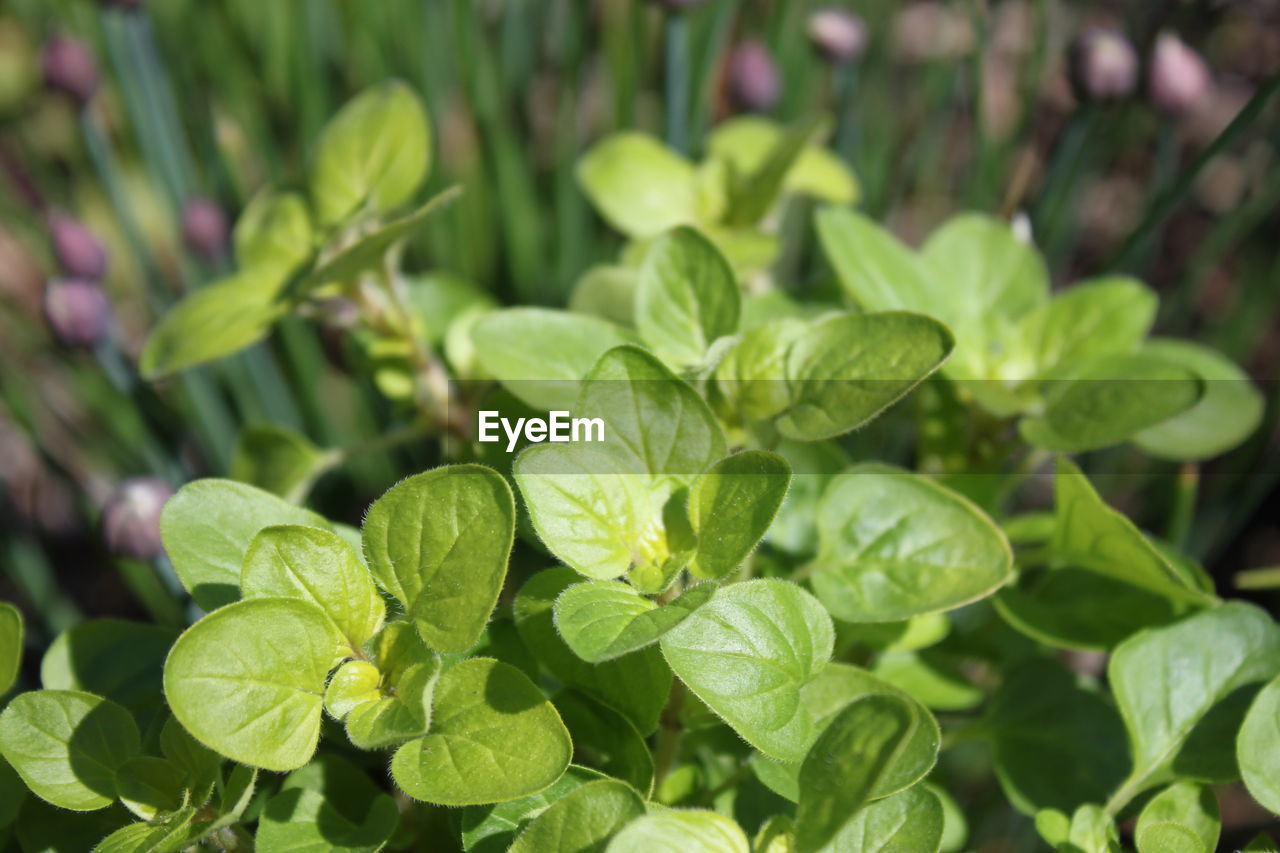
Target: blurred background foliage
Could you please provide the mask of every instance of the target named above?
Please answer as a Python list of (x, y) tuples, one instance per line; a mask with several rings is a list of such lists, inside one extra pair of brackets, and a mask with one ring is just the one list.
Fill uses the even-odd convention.
[[(1045, 252), (1056, 285), (1109, 271), (1136, 274), (1162, 295), (1156, 334), (1197, 338), (1244, 365), (1269, 400), (1263, 429), (1241, 449), (1202, 466), (1155, 462), (1124, 448), (1092, 455), (1092, 470), (1133, 475), (1111, 479), (1111, 499), (1147, 527), (1176, 535), (1227, 587), (1238, 572), (1280, 565), (1280, 384), (1280, 97), (1280, 2), (1063, 2), (1059, 0), (864, 0), (833, 5), (794, 0), (684, 0), (156, 0), (0, 0), (0, 580), (0, 595), (27, 609), (33, 648), (87, 615), (185, 620), (148, 543), (165, 490), (196, 476), (246, 472), (236, 441), (245, 424), (274, 424), (308, 438), (295, 454), (364, 447), (374, 452), (339, 451), (311, 497), (330, 517), (351, 521), (396, 478), (437, 461), (426, 443), (387, 441), (412, 418), (376, 391), (340, 313), (284, 321), (270, 339), (244, 354), (152, 385), (139, 380), (135, 365), (147, 331), (177, 298), (230, 271), (229, 224), (263, 186), (304, 187), (308, 157), (324, 122), (356, 91), (395, 76), (421, 93), (434, 120), (435, 168), (422, 198), (457, 182), (465, 193), (408, 246), (405, 268), (474, 284), (499, 302), (564, 306), (583, 271), (614, 258), (624, 243), (591, 211), (573, 172), (591, 142), (616, 129), (641, 128), (696, 157), (714, 124), (749, 109), (789, 124), (822, 113), (832, 117), (831, 147), (854, 168), (862, 188), (859, 206), (913, 244), (955, 211), (974, 209), (1015, 220)], [(813, 297), (837, 292), (813, 238), (811, 201), (791, 199), (776, 226), (784, 243), (772, 275), (780, 288)], [(981, 850), (1022, 849), (1033, 835), (1027, 823), (1000, 811), (974, 837)], [(101, 288), (53, 305), (66, 279), (101, 279)], [(894, 438), (890, 419), (862, 438), (868, 448)], [(105, 270), (83, 242), (78, 222), (106, 249)], [(109, 305), (109, 333), (95, 331), (97, 295)], [(45, 317), (67, 311), (55, 338)], [(66, 269), (78, 245), (82, 270)], [(822, 17), (835, 7), (858, 18)]]

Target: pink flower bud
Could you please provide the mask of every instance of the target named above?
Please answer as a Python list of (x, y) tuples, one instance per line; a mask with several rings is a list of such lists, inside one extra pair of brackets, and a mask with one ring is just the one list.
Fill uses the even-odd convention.
[(817, 50), (829, 60), (836, 63), (853, 62), (861, 57), (867, 45), (868, 37), (865, 25), (860, 17), (842, 8), (832, 7), (815, 11), (809, 17), (807, 24), (807, 34)]
[(1162, 33), (1157, 37), (1150, 62), (1148, 83), (1150, 97), (1157, 108), (1167, 113), (1175, 115), (1191, 111), (1201, 104), (1210, 93), (1212, 86), (1212, 78), (1208, 66), (1200, 56), (1176, 36), (1168, 33)]
[(102, 533), (107, 549), (114, 555), (150, 561), (164, 552), (160, 536), (159, 518), (164, 505), (173, 492), (167, 483), (151, 476), (127, 479), (114, 490), (105, 503), (102, 516)]
[(1109, 100), (1123, 98), (1135, 90), (1138, 78), (1139, 64), (1135, 49), (1123, 34), (1115, 30), (1091, 29), (1082, 33), (1071, 48), (1071, 77), (1078, 98), (1082, 100)]
[(740, 109), (746, 111), (766, 111), (776, 103), (780, 94), (781, 84), (776, 66), (766, 47), (758, 39), (741, 42), (732, 52), (728, 60), (727, 80), (730, 99)]
[(53, 251), (63, 271), (73, 278), (99, 280), (104, 276), (107, 266), (107, 254), (101, 243), (83, 224), (69, 217), (56, 214), (50, 217), (49, 226)]
[(182, 215), (182, 228), (185, 243), (191, 250), (205, 259), (212, 260), (221, 256), (227, 240), (228, 228), (226, 217), (219, 206), (208, 198), (193, 198), (185, 204)]
[(95, 282), (81, 279), (52, 280), (45, 287), (43, 303), (45, 317), (51, 331), (58, 341), (67, 347), (92, 347), (104, 339), (109, 332), (111, 317), (110, 305), (100, 285)]
[(42, 65), (45, 82), (52, 89), (66, 93), (83, 104), (91, 99), (97, 90), (100, 80), (96, 61), (89, 49), (82, 41), (68, 36), (56, 36), (46, 44), (42, 59)]

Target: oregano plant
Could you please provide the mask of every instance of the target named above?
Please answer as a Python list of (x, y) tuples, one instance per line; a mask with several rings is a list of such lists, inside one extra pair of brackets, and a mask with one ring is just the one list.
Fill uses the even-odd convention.
[[(365, 92), (340, 110), (316, 141), (306, 191), (264, 190), (234, 227), (236, 271), (182, 300), (152, 331), (141, 364), (153, 379), (228, 356), (261, 339), (286, 315), (310, 316), (339, 297), (357, 309), (349, 334), (370, 380), (431, 445), (437, 466), (391, 481), (354, 526), (307, 507), (311, 485), (343, 455), (275, 428), (242, 435), (230, 476), (190, 481), (165, 503), (158, 530), (193, 617), (180, 627), (93, 620), (62, 633), (0, 715), (0, 820), (26, 848), (134, 853), (199, 850), (316, 851), (437, 850), (604, 853), (950, 853), (970, 848), (958, 762), (973, 753), (1030, 832), (1059, 853), (1213, 853), (1222, 830), (1215, 786), (1240, 782), (1262, 809), (1280, 810), (1280, 626), (1258, 605), (1224, 600), (1201, 565), (1117, 509), (1081, 453), (1124, 446), (1165, 460), (1206, 460), (1244, 441), (1260, 423), (1261, 395), (1227, 358), (1194, 343), (1149, 338), (1157, 296), (1131, 277), (1096, 277), (1051, 294), (1045, 260), (1004, 221), (970, 212), (944, 222), (917, 251), (853, 208), (859, 184), (824, 144), (825, 122), (783, 128), (759, 117), (725, 122), (711, 133), (699, 163), (646, 135), (624, 131), (597, 142), (577, 164), (582, 193), (626, 239), (615, 262), (586, 272), (568, 309), (498, 306), (485, 294), (401, 270), (403, 244), (455, 191), (413, 206), (432, 163), (431, 121), (410, 87), (395, 81)], [(778, 210), (801, 197), (820, 204), (815, 229), (834, 287), (802, 300), (772, 276)], [(25, 633), (17, 608), (0, 603), (0, 695), (18, 683)], [(510, 443), (487, 441), (476, 420), (488, 411), (525, 424)], [(557, 412), (600, 424), (580, 439), (555, 437)], [(874, 439), (910, 441), (912, 453), (878, 452)], [(1106, 655), (1102, 670), (1066, 666), (1083, 654)]]

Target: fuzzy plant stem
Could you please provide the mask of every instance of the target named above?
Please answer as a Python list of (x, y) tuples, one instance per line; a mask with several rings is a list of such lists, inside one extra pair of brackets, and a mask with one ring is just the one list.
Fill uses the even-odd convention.
[(666, 106), (666, 132), (668, 145), (682, 154), (688, 152), (689, 84), (689, 64), (688, 23), (682, 12), (670, 12), (664, 21)]

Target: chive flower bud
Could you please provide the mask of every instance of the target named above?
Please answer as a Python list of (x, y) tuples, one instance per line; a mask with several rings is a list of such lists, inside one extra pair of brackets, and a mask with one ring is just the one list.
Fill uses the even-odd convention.
[(194, 198), (185, 203), (182, 215), (182, 230), (185, 243), (194, 253), (207, 260), (213, 260), (220, 257), (227, 241), (228, 225), (224, 213), (216, 203), (206, 198)]
[(1201, 56), (1176, 36), (1168, 33), (1162, 33), (1157, 37), (1151, 58), (1148, 75), (1149, 96), (1156, 108), (1170, 115), (1184, 114), (1193, 110), (1205, 101), (1212, 89), (1212, 78), (1209, 68)]
[(65, 93), (82, 104), (87, 103), (97, 91), (100, 79), (96, 60), (87, 46), (80, 40), (67, 36), (55, 36), (45, 46), (42, 58), (42, 66), (45, 82), (52, 89)]
[(91, 347), (105, 339), (109, 332), (111, 319), (111, 307), (99, 283), (82, 279), (51, 280), (45, 287), (43, 302), (44, 314), (51, 332), (60, 343), (68, 347)]
[(763, 43), (755, 39), (742, 42), (733, 50), (729, 58), (727, 73), (728, 92), (731, 100), (740, 110), (752, 112), (766, 111), (776, 103), (780, 94), (781, 84), (776, 64)]
[(107, 266), (107, 253), (100, 241), (80, 222), (67, 216), (55, 214), (49, 220), (50, 235), (54, 254), (63, 271), (72, 278), (94, 280), (99, 280), (104, 276)]
[(138, 477), (125, 480), (111, 494), (104, 505), (101, 526), (104, 543), (112, 555), (150, 561), (164, 552), (160, 536), (160, 516), (164, 505), (173, 492), (167, 483), (155, 477)]
[(1073, 86), (1079, 99), (1086, 101), (1099, 101), (1123, 98), (1134, 91), (1138, 82), (1139, 62), (1135, 49), (1129, 40), (1119, 31), (1106, 29), (1093, 29), (1084, 31), (1072, 46), (1070, 60), (1070, 69)]
[(844, 63), (857, 61), (865, 50), (868, 40), (867, 30), (861, 18), (846, 10), (836, 7), (815, 10), (808, 18), (807, 33), (814, 46), (825, 58), (834, 63)]

